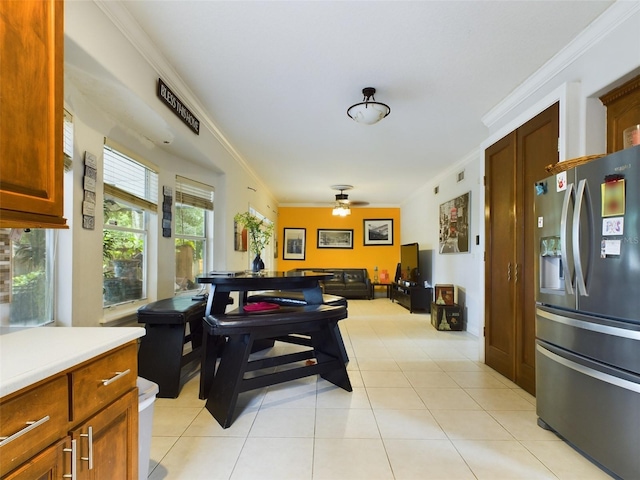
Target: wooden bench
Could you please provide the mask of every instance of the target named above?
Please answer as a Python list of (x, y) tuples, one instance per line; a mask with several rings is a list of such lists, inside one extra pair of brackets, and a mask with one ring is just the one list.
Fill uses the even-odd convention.
[[(247, 297), (246, 302), (268, 302), (277, 304), (281, 306), (289, 307), (293, 306), (298, 307), (313, 304), (321, 304), (335, 306), (342, 306), (347, 307), (348, 303), (346, 298), (340, 296), (328, 294), (324, 294), (319, 290), (310, 294), (305, 294), (300, 291), (275, 290), (273, 291), (267, 291), (252, 295)], [(341, 353), (346, 364), (350, 361), (345, 348), (341, 333), (336, 324), (336, 334), (338, 338)], [(266, 342), (263, 347), (268, 345)]]
[[(137, 313), (138, 323), (145, 323), (146, 335), (142, 337), (138, 354), (138, 371), (139, 375), (158, 384), (159, 388), (158, 398), (177, 398), (180, 391), (180, 379), (182, 367), (200, 358), (200, 353), (202, 338), (202, 322), (205, 314), (206, 300), (193, 300), (187, 296), (181, 296), (162, 300), (150, 303), (140, 308)], [(185, 352), (185, 344), (190, 344), (190, 351)], [(188, 323), (190, 332), (185, 331)]]
[[(340, 341), (336, 335), (337, 322), (348, 315), (345, 306), (308, 305), (300, 307), (282, 307), (277, 310), (250, 313), (238, 312), (210, 315), (203, 321), (203, 344), (200, 391), (202, 399), (208, 393), (206, 407), (223, 428), (228, 428), (232, 422), (238, 396), (242, 392), (318, 374), (323, 378), (348, 391), (352, 391), (344, 360), (341, 353)], [(254, 342), (270, 338), (306, 346), (310, 343), (311, 348), (299, 352), (250, 360)], [(282, 371), (256, 374), (260, 369), (287, 365), (292, 367)], [(220, 362), (214, 375), (215, 361), (220, 354)], [(249, 378), (244, 375), (248, 372), (254, 372)]]

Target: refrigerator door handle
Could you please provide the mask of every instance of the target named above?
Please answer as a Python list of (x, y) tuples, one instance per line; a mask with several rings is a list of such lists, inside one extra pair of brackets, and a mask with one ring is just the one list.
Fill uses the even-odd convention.
[(607, 383), (633, 392), (640, 393), (640, 384), (632, 382), (622, 378), (616, 377), (598, 370), (593, 369), (570, 360), (546, 349), (538, 344), (536, 347), (536, 351), (552, 360), (553, 361), (577, 372)]
[[(580, 296), (589, 296), (585, 280), (587, 270), (583, 270), (582, 259), (580, 253), (580, 219), (583, 206), (586, 202), (587, 208), (588, 227), (589, 235), (588, 241), (589, 243), (587, 252), (591, 252), (593, 245), (591, 234), (593, 225), (590, 196), (589, 190), (585, 178), (579, 181), (576, 193), (576, 203), (574, 216), (572, 225), (573, 249), (576, 277), (576, 287)], [(587, 261), (590, 261), (588, 256)]]
[(567, 294), (573, 294), (573, 281), (568, 260), (567, 251), (567, 224), (569, 204), (574, 194), (574, 183), (569, 183), (566, 188), (563, 203), (561, 215), (560, 240), (561, 253), (562, 267), (564, 271), (565, 287)]

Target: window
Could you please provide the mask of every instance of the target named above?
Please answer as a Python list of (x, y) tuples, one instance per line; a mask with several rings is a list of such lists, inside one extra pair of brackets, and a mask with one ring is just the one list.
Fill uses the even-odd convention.
[(213, 201), (214, 193), (212, 187), (177, 175), (176, 180), (175, 223), (175, 266), (176, 270), (175, 287), (175, 292), (197, 289), (201, 287), (195, 281), (196, 276), (200, 275), (212, 267), (210, 241), (212, 237), (213, 211)]
[(65, 172), (71, 170), (72, 165), (73, 151), (73, 118), (71, 114), (66, 110), (64, 110), (63, 127), (63, 148), (64, 160)]
[(141, 160), (122, 153), (122, 149), (107, 142), (104, 147), (104, 197), (103, 210), (104, 216), (103, 239), (103, 303), (105, 307), (130, 301), (146, 298), (146, 265), (149, 216), (157, 211), (158, 176), (155, 170)]
[[(0, 275), (3, 286), (1, 300), (4, 304), (10, 300), (9, 319), (9, 324), (13, 326), (35, 326), (53, 322), (53, 263), (52, 259), (53, 231), (41, 229), (12, 230), (3, 228), (0, 232)], [(10, 296), (8, 289), (3, 287), (10, 284)]]
[[(8, 324), (14, 326), (36, 326), (53, 322), (54, 299), (53, 272), (54, 241), (56, 233), (50, 230), (36, 229), (0, 229), (0, 304), (9, 304), (8, 314), (3, 313), (0, 323), (6, 325), (8, 316)], [(73, 153), (73, 116), (64, 109), (63, 124), (63, 151), (65, 172), (70, 170)]]

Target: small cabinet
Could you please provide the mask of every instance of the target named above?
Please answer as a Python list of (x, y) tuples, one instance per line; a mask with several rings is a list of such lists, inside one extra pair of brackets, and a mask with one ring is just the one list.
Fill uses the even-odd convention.
[(136, 382), (137, 378), (137, 345), (132, 343), (124, 347), (111, 352), (94, 361), (83, 365), (73, 370), (70, 374), (73, 400), (71, 406), (72, 423), (71, 438), (76, 441), (77, 455), (77, 480), (105, 478), (136, 479), (138, 467), (137, 447), (138, 443), (138, 419)]
[(640, 124), (640, 75), (623, 84), (599, 98), (607, 109), (607, 153), (613, 153), (623, 149), (623, 133), (625, 129), (634, 125)]
[(396, 302), (408, 309), (412, 314), (414, 310), (423, 310), (430, 313), (430, 306), (432, 299), (432, 288), (419, 286), (405, 286), (398, 283), (393, 283), (391, 287), (391, 300)]
[(68, 426), (68, 411), (69, 405), (68, 384), (66, 376), (61, 375), (48, 381), (27, 390), (22, 394), (9, 399), (0, 401), (0, 476), (14, 469), (66, 434)]
[(138, 466), (137, 451), (132, 445), (138, 445), (138, 404), (137, 391), (133, 390), (126, 394), (92, 417), (77, 428), (71, 431), (71, 438), (76, 440), (77, 450), (77, 480), (106, 478), (121, 479), (136, 479)]
[(53, 445), (47, 448), (35, 457), (7, 476), (2, 478), (5, 480), (56, 480), (64, 478), (71, 478), (71, 468), (72, 452), (70, 439), (66, 437)]
[(63, 0), (21, 0), (0, 2), (0, 44), (2, 48), (2, 67), (0, 71), (0, 84), (2, 88), (2, 101), (0, 105), (0, 117), (2, 121), (2, 138), (0, 144), (0, 228), (66, 228), (66, 221), (63, 217), (63, 54)]
[(137, 342), (134, 341), (75, 366), (37, 384), (0, 399), (0, 480), (30, 479), (61, 479), (65, 475), (71, 475), (72, 468), (77, 480), (108, 478), (127, 480), (136, 480), (138, 475), (138, 393), (136, 385), (137, 377)]

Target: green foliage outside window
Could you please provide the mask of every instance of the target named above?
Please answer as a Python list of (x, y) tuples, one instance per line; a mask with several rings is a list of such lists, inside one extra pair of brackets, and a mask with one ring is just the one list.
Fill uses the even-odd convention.
[(175, 228), (176, 284), (175, 291), (183, 291), (196, 289), (200, 286), (195, 282), (195, 277), (203, 273), (206, 244), (206, 224), (205, 219), (206, 213), (205, 209), (177, 203), (175, 214)]
[(103, 211), (105, 220), (105, 226), (103, 230), (103, 287), (104, 305), (106, 306), (142, 298), (143, 294), (143, 257), (145, 250), (144, 213), (142, 209), (124, 204), (116, 199), (105, 198)]
[(12, 296), (10, 314), (10, 325), (36, 325), (52, 321), (52, 309), (51, 282), (47, 274), (47, 234), (46, 230), (32, 229), (24, 232), (19, 241), (13, 244), (13, 265)]

